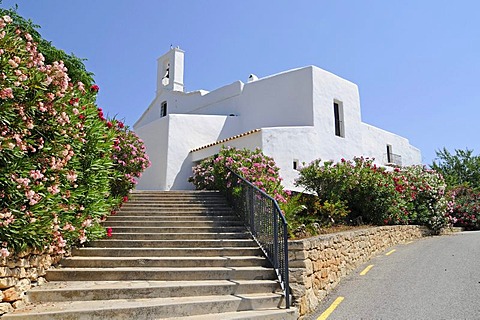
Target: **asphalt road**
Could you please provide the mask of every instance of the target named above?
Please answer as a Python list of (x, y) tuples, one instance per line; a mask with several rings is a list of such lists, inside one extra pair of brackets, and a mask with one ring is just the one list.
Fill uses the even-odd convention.
[[(351, 320), (360, 319), (426, 319), (441, 320), (480, 319), (480, 232), (463, 232), (458, 234), (426, 238), (409, 243), (395, 246), (361, 266), (339, 284), (335, 290), (323, 301), (315, 314), (310, 319), (317, 319), (340, 297), (344, 298), (330, 314), (327, 320), (347, 319)], [(368, 265), (374, 265), (365, 275), (359, 275)]]

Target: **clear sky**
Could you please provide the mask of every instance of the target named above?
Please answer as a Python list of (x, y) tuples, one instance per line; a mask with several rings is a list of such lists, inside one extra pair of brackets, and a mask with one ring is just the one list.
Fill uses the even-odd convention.
[(18, 12), (41, 26), (40, 33), (57, 47), (86, 60), (87, 69), (93, 73), (100, 88), (98, 103), (109, 115), (124, 119), (132, 126), (154, 98), (156, 83), (156, 60), (173, 45), (185, 50), (185, 86), (187, 91), (202, 89), (212, 90), (238, 80), (246, 81), (249, 74), (253, 73), (260, 77), (307, 65), (315, 65), (359, 85), (363, 121), (403, 136), (422, 151), (424, 164), (430, 164), (435, 157), (435, 150), (445, 147), (450, 150), (468, 148), (480, 152), (480, 0), (362, 0), (261, 1), (257, 0), (232, 1), (218, 0), (129, 0), (4, 0), (0, 7), (9, 8), (18, 3)]

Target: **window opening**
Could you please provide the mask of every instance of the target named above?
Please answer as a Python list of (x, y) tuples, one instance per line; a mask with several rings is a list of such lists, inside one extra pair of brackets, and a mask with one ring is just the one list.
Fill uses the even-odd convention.
[(293, 160), (293, 168), (294, 170), (298, 170), (299, 168), (299, 160), (295, 160), (297, 159)]
[(165, 101), (161, 103), (160, 117), (165, 117), (167, 114), (167, 102)]
[(393, 159), (392, 146), (388, 144), (387, 145), (387, 163), (392, 163), (393, 161), (392, 157)]
[(342, 103), (334, 102), (334, 111), (335, 131), (335, 135), (340, 137), (344, 137), (345, 136), (344, 129), (344, 120), (343, 111), (343, 107)]

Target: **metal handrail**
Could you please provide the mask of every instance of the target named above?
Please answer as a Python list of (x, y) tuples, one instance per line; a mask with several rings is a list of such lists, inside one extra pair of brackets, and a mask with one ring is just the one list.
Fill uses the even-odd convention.
[(243, 221), (255, 240), (263, 251), (265, 255), (274, 268), (285, 295), (285, 299), (286, 309), (290, 308), (290, 294), (289, 281), (288, 258), (288, 241), (287, 222), (278, 205), (277, 201), (245, 179), (227, 167), (227, 185), (224, 190), (229, 203), (237, 214)]

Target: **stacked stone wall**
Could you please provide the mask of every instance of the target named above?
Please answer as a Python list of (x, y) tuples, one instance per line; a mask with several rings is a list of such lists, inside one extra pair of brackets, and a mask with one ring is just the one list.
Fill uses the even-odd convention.
[(301, 318), (315, 310), (323, 298), (338, 284), (340, 280), (373, 256), (396, 244), (430, 235), (430, 230), (420, 226), (384, 226), (365, 229), (318, 236), (306, 239), (289, 241), (289, 257), (290, 285), (295, 305), (298, 309)]
[(16, 255), (0, 258), (0, 315), (12, 311), (25, 305), (25, 295), (26, 291), (35, 286), (40, 285), (46, 282), (44, 277), (47, 270), (53, 265), (58, 263), (62, 257), (61, 255), (52, 255), (39, 253), (30, 251), (27, 251)]

